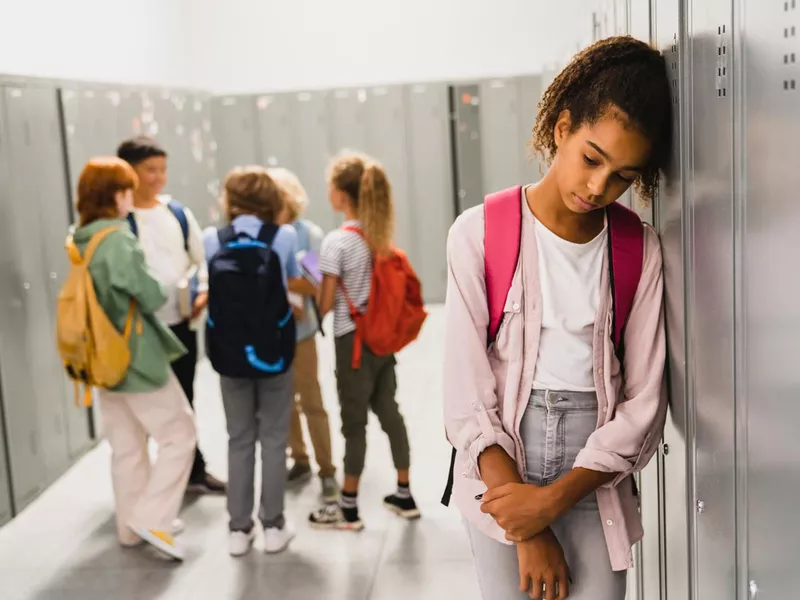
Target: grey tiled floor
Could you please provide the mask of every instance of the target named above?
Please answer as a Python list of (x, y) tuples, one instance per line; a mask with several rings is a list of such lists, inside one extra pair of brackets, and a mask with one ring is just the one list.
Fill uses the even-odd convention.
[[(424, 515), (419, 522), (405, 523), (381, 508), (381, 498), (393, 488), (394, 478), (388, 444), (375, 419), (370, 421), (367, 464), (360, 498), (362, 517), (368, 527), (360, 534), (309, 531), (304, 520), (317, 503), (319, 490), (316, 481), (287, 497), (287, 513), (299, 527), (298, 538), (285, 554), (269, 557), (257, 551), (238, 561), (227, 556), (225, 499), (220, 497), (188, 498), (181, 515), (188, 527), (181, 539), (188, 551), (188, 560), (178, 567), (143, 549), (123, 550), (115, 542), (108, 447), (101, 444), (0, 533), (0, 600), (202, 600), (299, 599), (374, 600), (441, 599), (479, 600), (466, 539), (456, 512), (438, 505), (449, 459), (448, 445), (444, 442), (441, 409), (442, 308), (435, 306), (420, 340), (399, 356), (399, 398), (411, 435), (413, 458), (412, 487)], [(226, 437), (217, 379), (206, 363), (201, 363), (197, 383), (200, 443), (215, 474), (226, 475)], [(332, 343), (330, 337), (320, 340), (320, 377), (335, 436), (334, 451), (339, 465), (343, 451), (332, 363)]]

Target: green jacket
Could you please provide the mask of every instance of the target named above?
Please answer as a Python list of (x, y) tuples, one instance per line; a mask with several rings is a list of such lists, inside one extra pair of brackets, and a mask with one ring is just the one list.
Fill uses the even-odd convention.
[(130, 339), (131, 363), (125, 379), (112, 391), (132, 393), (150, 392), (166, 385), (170, 371), (170, 363), (186, 353), (186, 349), (168, 328), (153, 313), (164, 304), (166, 297), (160, 285), (154, 278), (147, 267), (144, 255), (126, 220), (99, 220), (74, 231), (74, 241), (82, 255), (93, 234), (109, 226), (119, 226), (119, 231), (112, 233), (102, 241), (95, 253), (89, 266), (98, 301), (114, 325), (121, 331), (124, 327), (131, 297), (135, 300), (142, 320), (142, 334), (133, 332)]

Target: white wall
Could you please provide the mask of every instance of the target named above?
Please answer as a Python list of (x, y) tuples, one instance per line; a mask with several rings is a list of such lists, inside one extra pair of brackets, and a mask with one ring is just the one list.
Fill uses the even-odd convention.
[(188, 0), (0, 0), (0, 20), (3, 24), (0, 40), (0, 73), (42, 77), (188, 87), (205, 87), (202, 72), (191, 58), (188, 46), (190, 29), (185, 26), (193, 3)]
[(201, 88), (221, 93), (252, 92), (511, 75), (552, 70), (565, 62), (572, 53), (592, 40), (592, 10), (608, 10), (615, 0), (287, 0), (0, 0), (0, 13), (4, 26), (0, 41), (0, 73), (56, 78)]
[[(592, 10), (608, 2), (599, 0), (330, 0), (227, 0), (224, 4), (215, 0), (200, 0), (195, 11), (195, 35), (206, 35), (208, 52), (204, 59), (204, 76), (213, 90), (222, 93), (253, 92), (521, 74), (539, 72), (550, 63), (560, 63), (592, 39)], [(219, 5), (219, 10), (207, 10), (210, 5)]]

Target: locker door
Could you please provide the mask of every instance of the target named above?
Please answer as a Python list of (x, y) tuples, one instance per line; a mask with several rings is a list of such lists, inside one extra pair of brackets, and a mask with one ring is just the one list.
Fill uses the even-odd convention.
[(663, 509), (662, 515), (663, 525), (659, 535), (665, 559), (662, 563), (661, 600), (667, 600), (666, 590), (669, 590), (669, 600), (688, 600), (690, 583), (687, 491), (690, 484), (688, 466), (693, 462), (687, 454), (688, 419), (687, 414), (686, 326), (685, 296), (686, 259), (682, 236), (687, 217), (684, 211), (683, 184), (681, 180), (684, 153), (680, 143), (682, 126), (680, 77), (684, 32), (681, 25), (680, 0), (652, 0), (652, 8), (655, 18), (654, 42), (665, 56), (673, 82), (673, 168), (669, 179), (661, 184), (657, 206), (657, 224), (662, 246), (664, 270), (665, 310), (668, 344), (668, 379), (670, 410), (665, 429), (664, 442), (660, 451), (663, 463), (663, 472), (660, 493)]
[(74, 388), (64, 374), (54, 343), (55, 319), (55, 309), (58, 293), (68, 274), (69, 264), (64, 248), (64, 240), (70, 221), (69, 200), (61, 131), (57, 92), (51, 89), (29, 89), (26, 95), (31, 117), (33, 139), (40, 178), (36, 179), (38, 191), (38, 228), (43, 254), (42, 274), (46, 283), (46, 319), (41, 320), (45, 326), (39, 330), (42, 354), (36, 369), (49, 374), (42, 383), (47, 392), (46, 400), (60, 400), (66, 424), (70, 460), (76, 458), (91, 446), (88, 410), (74, 406)]
[(800, 305), (795, 300), (800, 290), (800, 257), (798, 235), (800, 220), (797, 192), (800, 187), (800, 171), (797, 164), (797, 141), (800, 134), (800, 9), (796, 0), (783, 0), (762, 5), (742, 3), (743, 31), (737, 30), (735, 36), (743, 41), (741, 70), (746, 85), (741, 120), (737, 121), (744, 147), (743, 179), (736, 179), (745, 191), (741, 209), (741, 250), (739, 256), (743, 319), (741, 358), (747, 368), (741, 371), (740, 422), (740, 452), (744, 475), (739, 495), (743, 510), (740, 590), (744, 594), (750, 586), (751, 599), (796, 598), (800, 587), (799, 561), (800, 521), (797, 517), (798, 466), (800, 459), (798, 432), (800, 373), (795, 357), (800, 356)]
[(328, 188), (326, 178), (326, 171), (331, 155), (329, 145), (328, 114), (327, 107), (328, 101), (326, 92), (303, 92), (295, 95), (294, 110), (294, 120), (297, 143), (296, 158), (298, 166), (297, 172), (310, 198), (306, 216), (326, 231), (336, 228), (339, 222), (330, 206), (328, 199)]
[(344, 90), (336, 90), (329, 95), (330, 133), (330, 148), (334, 155), (345, 149), (349, 150), (364, 151), (367, 139), (364, 110), (365, 104), (368, 100), (367, 89), (348, 89)]
[(154, 137), (164, 148), (168, 154), (168, 163), (167, 182), (164, 193), (185, 205), (194, 213), (203, 208), (196, 204), (196, 200), (191, 194), (190, 169), (190, 156), (189, 137), (186, 130), (186, 120), (187, 96), (179, 92), (173, 92), (165, 90), (156, 96), (154, 101), (158, 132)]
[(692, 334), (688, 357), (689, 381), (689, 409), (695, 421), (694, 434), (694, 507), (696, 535), (696, 596), (705, 600), (727, 600), (736, 597), (735, 435), (734, 336), (734, 245), (732, 89), (728, 85), (727, 69), (732, 69), (731, 24), (732, 6), (730, 0), (708, 0), (701, 5), (692, 4), (689, 20), (691, 47), (691, 121), (687, 122), (690, 137), (692, 162), (687, 174), (687, 197), (691, 211), (690, 228), (691, 277), (687, 281)]
[(522, 183), (520, 168), (525, 152), (525, 144), (520, 125), (522, 121), (518, 106), (518, 97), (516, 81), (512, 79), (498, 79), (480, 83), (480, 119), (481, 147), (484, 185), (487, 193), (501, 190)]
[[(7, 428), (3, 414), (4, 410), (2, 398), (0, 396), (0, 527), (9, 521), (13, 515), (10, 481), (10, 474), (8, 468), (7, 441)], [(0, 184), (0, 189), (2, 189), (2, 184)]]
[(538, 113), (538, 105), (544, 91), (541, 76), (527, 76), (516, 79), (518, 91), (517, 109), (519, 120), (519, 131), (521, 146), (519, 154), (520, 170), (520, 183), (530, 183), (539, 181), (546, 171), (546, 165), (539, 155), (534, 156), (532, 151), (529, 147), (529, 142), (532, 137), (532, 129)]
[(369, 99), (364, 105), (367, 138), (366, 151), (384, 165), (392, 187), (395, 215), (395, 239), (398, 246), (405, 250), (412, 265), (419, 269), (422, 256), (417, 239), (416, 225), (423, 215), (414, 213), (414, 205), (410, 197), (409, 178), (409, 164), (406, 128), (406, 112), (404, 88), (399, 86), (377, 87), (369, 90)]
[(2, 266), (0, 292), (2, 299), (0, 306), (0, 330), (4, 333), (0, 339), (0, 372), (2, 376), (4, 412), (6, 420), (15, 505), (19, 511), (34, 499), (44, 488), (47, 479), (43, 443), (39, 425), (35, 386), (39, 379), (34, 377), (33, 351), (29, 325), (37, 316), (31, 301), (38, 278), (30, 275), (36, 272), (37, 265), (30, 266), (31, 261), (36, 262), (39, 244), (28, 244), (30, 232), (35, 230), (31, 213), (27, 208), (32, 205), (31, 193), (25, 188), (26, 180), (34, 176), (26, 162), (31, 134), (24, 111), (24, 89), (12, 87), (0, 87), (4, 106), (2, 124), (4, 134), (0, 139), (0, 149), (2, 153), (4, 201), (0, 205), (0, 226), (4, 229), (0, 238)]
[(423, 285), (423, 291), (425, 302), (444, 302), (447, 277), (446, 252), (446, 241), (449, 229), (454, 219), (454, 214), (448, 88), (445, 84), (426, 84), (406, 87), (408, 115), (408, 152), (410, 201), (413, 205), (412, 213), (418, 217), (414, 221), (419, 257), (416, 266)]
[(256, 100), (257, 110), (259, 146), (261, 155), (260, 163), (270, 167), (283, 167), (297, 172), (302, 165), (298, 157), (298, 138), (293, 117), (293, 109), (295, 102), (295, 94), (278, 94), (274, 95), (261, 96)]
[(257, 163), (255, 118), (253, 98), (248, 96), (213, 98), (211, 110), (215, 140), (211, 145), (216, 151), (216, 162), (218, 177), (223, 181), (232, 168), (239, 166), (251, 165)]
[(215, 223), (219, 217), (219, 209), (215, 155), (211, 147), (213, 140), (210, 113), (210, 99), (200, 95), (189, 95), (187, 99), (187, 105), (185, 109), (189, 182), (189, 194), (196, 209), (195, 215), (202, 228)]
[(484, 185), (481, 148), (482, 142), (481, 112), (479, 106), (481, 101), (479, 85), (460, 85), (451, 87), (450, 94), (451, 123), (454, 130), (450, 137), (453, 141), (456, 186), (457, 210), (459, 214), (468, 208), (482, 204), (486, 188)]
[[(63, 375), (55, 349), (52, 292), (54, 281), (50, 276), (51, 272), (58, 278), (57, 266), (49, 270), (46, 251), (49, 240), (46, 236), (52, 233), (61, 241), (64, 235), (63, 220), (59, 233), (43, 230), (44, 213), (65, 210), (63, 161), (58, 133), (58, 113), (56, 92), (52, 89), (31, 87), (6, 96), (12, 152), (12, 184), (19, 191), (11, 197), (19, 199), (20, 211), (13, 223), (26, 237), (17, 251), (26, 287), (26, 301), (28, 308), (27, 334), (30, 342), (28, 359), (35, 373), (34, 387), (38, 416), (38, 424), (48, 482), (52, 481), (65, 471), (70, 462), (65, 417), (66, 399)], [(48, 197), (48, 193), (55, 193), (56, 198)]]

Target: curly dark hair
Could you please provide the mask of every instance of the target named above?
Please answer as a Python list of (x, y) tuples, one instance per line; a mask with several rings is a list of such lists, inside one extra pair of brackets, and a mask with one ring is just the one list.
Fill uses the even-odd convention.
[(672, 135), (672, 99), (666, 61), (659, 51), (645, 43), (629, 36), (615, 36), (597, 42), (578, 53), (567, 67), (557, 76), (544, 93), (539, 105), (537, 118), (533, 130), (532, 148), (548, 162), (552, 161), (557, 151), (554, 136), (555, 126), (562, 111), (569, 110), (573, 132), (585, 124), (595, 123), (615, 108), (622, 112), (625, 119), (651, 141), (652, 147), (649, 161), (636, 185), (638, 193), (645, 202), (650, 202), (655, 196), (661, 172), (667, 169), (671, 155)]

